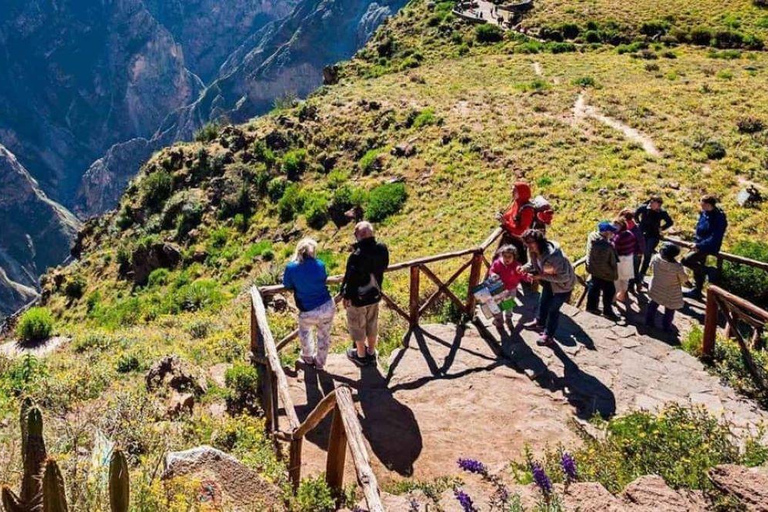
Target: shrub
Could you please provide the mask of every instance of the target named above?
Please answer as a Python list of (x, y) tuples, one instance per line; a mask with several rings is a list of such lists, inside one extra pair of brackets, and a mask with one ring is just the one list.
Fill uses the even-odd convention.
[(640, 32), (645, 35), (651, 37), (658, 36), (666, 34), (669, 29), (669, 22), (656, 20), (652, 21), (646, 22), (641, 25)]
[(596, 87), (597, 83), (593, 77), (589, 76), (586, 76), (573, 80), (573, 85), (584, 88), (589, 87)]
[(598, 31), (590, 30), (585, 33), (584, 38), (585, 42), (593, 44), (602, 42), (601, 41), (601, 37)]
[(689, 36), (691, 43), (698, 45), (705, 46), (709, 46), (712, 41), (713, 36), (712, 32), (709, 28), (705, 27), (699, 27), (692, 29)]
[(288, 152), (283, 156), (282, 163), (283, 171), (285, 172), (289, 179), (294, 181), (298, 179), (301, 174), (306, 170), (307, 164), (307, 152), (303, 149), (296, 149)]
[[(739, 296), (744, 297), (764, 307), (768, 307), (768, 273), (761, 270), (744, 265), (735, 264), (726, 261), (723, 266), (722, 285), (731, 292)], [(763, 262), (768, 262), (768, 243), (757, 240), (752, 241), (742, 241), (736, 244), (732, 249), (735, 254)]]
[(554, 43), (549, 43), (547, 46), (547, 50), (554, 54), (558, 54), (572, 52), (576, 52), (576, 47), (573, 43), (559, 42)]
[(302, 211), (304, 196), (301, 192), (299, 186), (295, 184), (292, 184), (286, 188), (284, 193), (278, 202), (278, 211), (281, 222), (289, 222), (293, 220), (298, 213)]
[(433, 125), (438, 123), (438, 120), (436, 116), (433, 108), (427, 108), (417, 115), (413, 121), (412, 126), (415, 128), (421, 128), (421, 127)]
[(87, 284), (85, 280), (82, 276), (75, 276), (67, 281), (64, 292), (67, 297), (71, 299), (80, 299), (83, 295)]
[(231, 414), (239, 414), (245, 411), (252, 413), (256, 413), (258, 408), (258, 371), (251, 365), (246, 363), (238, 362), (226, 371), (225, 376), (225, 384), (229, 390), (227, 398), (227, 406)]
[(146, 176), (140, 183), (141, 195), (141, 202), (143, 206), (151, 210), (156, 210), (170, 197), (172, 190), (172, 177), (166, 170), (160, 170)]
[(375, 188), (370, 192), (367, 204), (366, 213), (368, 219), (374, 222), (378, 222), (400, 211), (407, 198), (407, 194), (403, 183), (388, 183)]
[(172, 302), (169, 309), (169, 313), (176, 313), (182, 311), (196, 311), (204, 309), (210, 309), (219, 305), (223, 302), (224, 296), (217, 282), (209, 279), (199, 279), (191, 283), (182, 286), (172, 294), (171, 298)]
[(475, 32), (476, 40), (481, 43), (493, 43), (502, 41), (504, 33), (500, 27), (494, 24), (486, 23), (476, 27)]
[(757, 133), (765, 129), (765, 125), (760, 119), (751, 116), (749, 117), (742, 118), (737, 121), (737, 127), (739, 132), (749, 134)]
[(40, 341), (48, 338), (52, 335), (54, 321), (51, 313), (48, 309), (37, 307), (33, 307), (22, 314), (16, 327), (16, 334), (18, 338), (24, 341)]
[(560, 27), (560, 31), (566, 39), (574, 39), (578, 37), (580, 33), (580, 29), (579, 26), (573, 23), (565, 23)]
[(713, 140), (709, 140), (704, 142), (701, 148), (709, 160), (718, 160), (724, 158), (726, 155), (726, 150), (722, 143), (718, 141)]
[(215, 122), (208, 122), (196, 132), (195, 131), (194, 137), (195, 141), (199, 142), (208, 143), (214, 141), (219, 135), (220, 128), (221, 128), (219, 124)]
[(315, 229), (321, 229), (328, 222), (329, 214), (329, 202), (327, 196), (321, 193), (315, 193), (307, 196), (303, 203), (303, 209), (308, 225)]
[(263, 256), (267, 251), (272, 251), (272, 243), (268, 240), (262, 240), (249, 246), (245, 253), (245, 258), (251, 260), (257, 257)]
[[(727, 424), (710, 415), (704, 407), (691, 408), (671, 403), (658, 413), (642, 411), (615, 418), (603, 424), (606, 430), (605, 438), (585, 437), (585, 444), (573, 454), (578, 466), (579, 479), (583, 481), (597, 481), (613, 493), (617, 493), (638, 477), (649, 474), (660, 475), (671, 487), (699, 490), (712, 490), (712, 484), (707, 475), (707, 470), (719, 464), (762, 464), (766, 458), (766, 449), (759, 444), (757, 436), (747, 440), (744, 453), (740, 451), (739, 443), (732, 434)], [(562, 482), (563, 476), (560, 464), (563, 448), (556, 450), (549, 450), (544, 457), (544, 468), (553, 480)], [(528, 469), (529, 462), (517, 464), (517, 469)], [(528, 459), (532, 461), (532, 455), (528, 453)]]
[(361, 170), (365, 173), (370, 173), (375, 170), (379, 170), (379, 156), (381, 152), (379, 149), (372, 149), (367, 151), (359, 161), (358, 164)]
[(728, 30), (720, 30), (713, 35), (711, 42), (712, 46), (719, 48), (737, 48), (742, 46), (744, 37), (741, 33)]
[(271, 168), (276, 162), (276, 157), (273, 150), (266, 145), (265, 141), (260, 140), (254, 143), (253, 149), (254, 157), (259, 161), (263, 162), (267, 168)]
[(287, 187), (287, 181), (283, 178), (274, 178), (268, 182), (267, 189), (267, 193), (271, 201), (279, 201), (283, 196)]
[(122, 354), (118, 359), (116, 366), (116, 371), (119, 373), (131, 373), (129, 372), (140, 370), (142, 366), (140, 360), (136, 355), (132, 354)]
[(313, 478), (303, 479), (300, 484), (294, 502), (292, 509), (298, 512), (333, 512), (336, 508), (336, 504), (330, 489), (327, 484), (323, 475), (319, 475)]

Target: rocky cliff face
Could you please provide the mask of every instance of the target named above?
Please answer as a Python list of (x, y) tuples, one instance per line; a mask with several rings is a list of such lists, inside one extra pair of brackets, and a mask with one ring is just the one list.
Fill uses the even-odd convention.
[(11, 152), (0, 145), (0, 225), (2, 229), (0, 240), (0, 318), (14, 311), (33, 298), (37, 292), (39, 275), (47, 268), (61, 262), (67, 257), (69, 244), (79, 228), (79, 222), (65, 209), (48, 198), (40, 189), (37, 183)]

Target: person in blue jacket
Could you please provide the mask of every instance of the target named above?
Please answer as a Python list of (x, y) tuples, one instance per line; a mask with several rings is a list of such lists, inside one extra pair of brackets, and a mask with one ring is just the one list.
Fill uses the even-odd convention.
[(717, 255), (720, 251), (728, 224), (726, 214), (717, 206), (718, 200), (714, 195), (704, 195), (701, 200), (701, 212), (696, 226), (694, 239), (695, 245), (694, 249), (683, 258), (682, 263), (693, 271), (695, 284), (694, 288), (685, 294), (690, 298), (701, 298), (703, 286), (708, 273), (706, 262), (708, 256)]
[[(293, 259), (286, 267), (283, 278), (285, 288), (294, 292), (295, 301), (299, 311), (299, 337), (301, 344), (301, 359), (306, 365), (313, 366), (318, 370), (324, 369), (331, 340), (330, 335), (336, 307), (326, 284), (328, 275), (324, 263), (316, 258), (317, 242), (310, 238), (304, 238), (298, 244)], [(316, 343), (312, 339), (312, 330), (316, 330)]]

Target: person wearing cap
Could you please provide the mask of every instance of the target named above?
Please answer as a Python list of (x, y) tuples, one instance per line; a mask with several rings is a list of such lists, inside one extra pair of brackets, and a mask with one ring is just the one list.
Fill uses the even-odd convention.
[(587, 299), (587, 311), (596, 314), (600, 314), (599, 303), (602, 294), (603, 312), (605, 317), (614, 320), (619, 320), (613, 309), (613, 303), (616, 292), (615, 282), (618, 278), (618, 256), (611, 240), (618, 231), (617, 227), (611, 222), (603, 221), (598, 224), (597, 230), (588, 236), (586, 255), (586, 268), (591, 277)]
[(706, 195), (701, 198), (700, 205), (701, 209), (695, 232), (694, 239), (695, 247), (682, 259), (682, 264), (693, 271), (695, 284), (694, 288), (685, 295), (695, 299), (701, 299), (703, 286), (708, 273), (706, 265), (707, 257), (711, 255), (717, 255), (720, 251), (728, 224), (726, 214), (717, 206), (718, 200), (714, 195)]
[(500, 244), (502, 246), (511, 244), (516, 247), (521, 264), (527, 263), (527, 258), (526, 247), (521, 238), (526, 231), (531, 228), (534, 222), (536, 213), (531, 201), (532, 194), (530, 186), (525, 181), (517, 181), (513, 187), (513, 201), (505, 213), (498, 213), (497, 217), (504, 231)]
[(645, 323), (650, 326), (654, 326), (657, 310), (661, 305), (665, 308), (662, 325), (665, 331), (672, 331), (675, 311), (683, 308), (684, 304), (682, 289), (684, 283), (688, 280), (683, 265), (676, 260), (681, 250), (673, 243), (665, 242), (661, 247), (659, 253), (652, 258), (650, 265), (652, 276), (649, 287), (649, 296), (650, 300), (646, 312)]

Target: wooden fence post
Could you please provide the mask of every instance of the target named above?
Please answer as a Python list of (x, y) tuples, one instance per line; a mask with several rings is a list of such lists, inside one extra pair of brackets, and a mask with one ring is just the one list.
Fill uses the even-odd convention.
[(289, 478), (294, 492), (298, 489), (301, 479), (302, 453), (303, 438), (296, 439), (293, 439), (290, 444), (289, 457)]
[(420, 283), (420, 267), (417, 265), (410, 268), (410, 292), (409, 307), (410, 327), (413, 328), (417, 326), (419, 322), (419, 305)]
[(267, 434), (271, 435), (276, 425), (275, 409), (273, 400), (274, 394), (274, 389), (272, 376), (268, 365), (264, 363), (266, 357), (266, 353), (263, 340), (255, 311), (254, 306), (251, 302), (250, 312), (251, 320), (251, 351), (254, 358), (254, 364), (257, 370), (257, 394), (261, 405), (265, 414), (265, 430)]
[(341, 412), (338, 405), (334, 408), (328, 448), (328, 452), (326, 466), (326, 482), (336, 497), (341, 496), (343, 492), (344, 471), (347, 447), (347, 437)]
[(718, 305), (715, 291), (711, 286), (707, 292), (706, 304), (705, 323), (702, 346), (702, 355), (709, 358), (713, 356), (716, 338), (718, 322)]
[(476, 300), (471, 290), (476, 287), (480, 282), (483, 260), (483, 253), (479, 251), (473, 254), (472, 264), (470, 272), (466, 312), (470, 317), (474, 317), (474, 311), (476, 304)]

